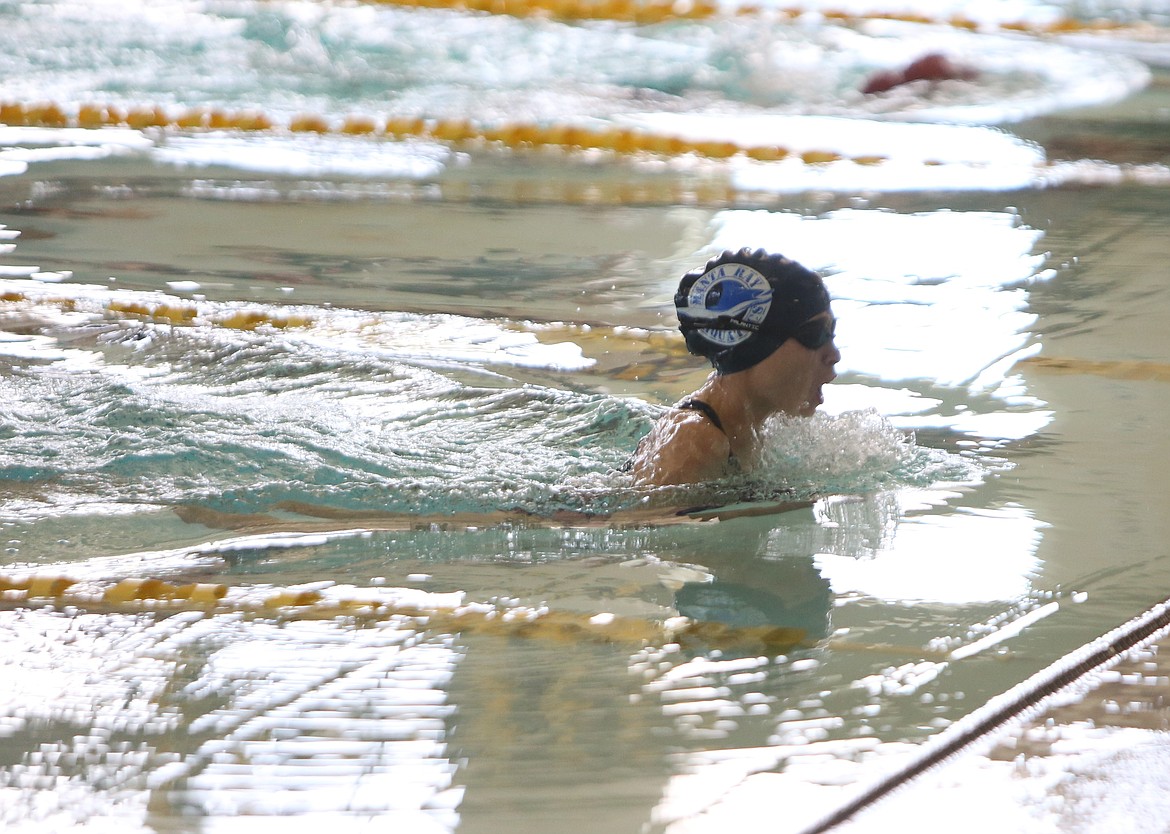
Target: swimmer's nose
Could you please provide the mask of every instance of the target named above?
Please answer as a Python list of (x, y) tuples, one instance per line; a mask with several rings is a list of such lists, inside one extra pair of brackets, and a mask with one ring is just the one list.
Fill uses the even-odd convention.
[(827, 352), (824, 358), (825, 364), (831, 367), (837, 364), (842, 358), (839, 350), (834, 342), (830, 341), (827, 345)]

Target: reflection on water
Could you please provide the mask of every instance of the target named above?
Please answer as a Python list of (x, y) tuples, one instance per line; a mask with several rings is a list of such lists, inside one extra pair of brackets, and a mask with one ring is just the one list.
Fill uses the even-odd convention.
[(452, 786), (454, 769), (445, 744), (450, 713), (443, 690), (459, 657), (443, 639), (423, 639), (405, 629), (339, 629), (327, 623), (246, 623), (237, 618), (178, 615), (153, 622), (142, 617), (75, 617), (60, 632), (52, 619), (30, 622), (12, 612), (5, 616), (9, 688), (5, 701), (24, 704), (5, 724), (5, 747), (27, 750), (5, 770), (6, 816), (17, 824), (33, 822), (56, 830), (79, 825), (170, 825), (166, 820), (192, 815), (261, 817), (320, 812), (344, 805), (356, 813), (390, 811), (405, 825), (414, 827), (419, 816), (438, 829), (451, 827), (460, 792)]
[[(355, 4), (0, 2), (0, 103), (252, 110), (278, 125), (271, 131), (0, 126), (0, 768), (0, 819), (8, 830), (232, 831), (269, 825), (414, 831), (729, 831), (780, 817), (795, 831), (910, 755), (918, 744), (1076, 644), (1127, 617), (1164, 583), (1164, 374), (1131, 372), (1164, 361), (1165, 77), (1142, 60), (1164, 43), (1164, 3), (1130, 8), (1153, 28), (1045, 39), (997, 27), (1016, 14), (1049, 21), (1059, 7), (988, 8), (983, 32), (889, 20), (759, 14), (639, 26)], [(821, 415), (768, 425), (763, 464), (746, 478), (695, 489), (637, 493), (618, 469), (661, 409), (704, 378), (669, 317), (677, 277), (718, 249), (766, 245), (826, 274), (844, 358)], [(401, 138), (283, 130), (303, 112), (335, 125), (348, 115), (470, 120), (468, 142), (414, 131)], [(935, 50), (978, 68), (977, 78), (918, 84), (866, 99), (857, 90), (865, 76)], [(616, 138), (633, 126), (660, 144), (656, 153), (570, 146), (570, 128)], [(501, 122), (545, 125), (564, 140), (552, 148), (485, 138)], [(768, 153), (718, 158), (720, 141)]]

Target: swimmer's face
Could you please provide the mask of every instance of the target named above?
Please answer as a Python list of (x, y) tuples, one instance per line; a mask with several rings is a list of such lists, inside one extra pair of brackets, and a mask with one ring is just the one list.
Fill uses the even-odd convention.
[(835, 364), (842, 359), (832, 336), (834, 320), (829, 310), (805, 322), (799, 329), (801, 338), (789, 338), (771, 355), (757, 366), (760, 370), (760, 384), (767, 391), (768, 399), (774, 410), (792, 415), (811, 416), (824, 401), (823, 386), (836, 379)]
[[(813, 326), (812, 332), (819, 334), (815, 339), (806, 339), (807, 344), (801, 344), (811, 365), (810, 382), (807, 397), (802, 401), (799, 413), (803, 416), (811, 416), (824, 401), (823, 386), (836, 379), (835, 364), (841, 360), (841, 355), (835, 344), (835, 319), (829, 310), (804, 323), (800, 329), (808, 332), (807, 324)], [(789, 340), (800, 344), (799, 338)]]

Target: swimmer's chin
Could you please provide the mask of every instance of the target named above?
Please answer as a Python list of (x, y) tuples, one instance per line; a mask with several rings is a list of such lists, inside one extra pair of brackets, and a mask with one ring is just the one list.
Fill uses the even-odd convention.
[(797, 411), (797, 414), (802, 417), (809, 417), (813, 416), (819, 407), (824, 404), (824, 398), (822, 393), (818, 390), (817, 394), (813, 397), (803, 402)]

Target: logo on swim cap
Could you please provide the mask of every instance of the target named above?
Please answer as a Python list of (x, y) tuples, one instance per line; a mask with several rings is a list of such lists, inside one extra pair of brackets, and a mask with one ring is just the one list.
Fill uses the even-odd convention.
[[(761, 326), (769, 311), (772, 299), (772, 287), (766, 278), (753, 268), (738, 263), (727, 263), (713, 268), (696, 280), (689, 291), (687, 315), (697, 326), (697, 332), (707, 340), (723, 347), (732, 347), (750, 338)], [(705, 321), (711, 322), (709, 327), (702, 326)]]

